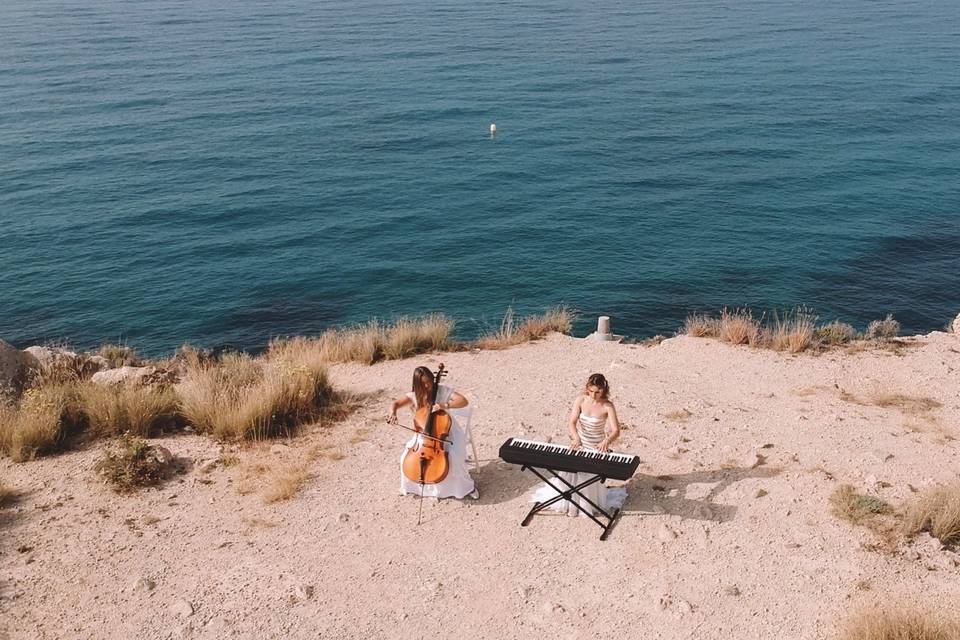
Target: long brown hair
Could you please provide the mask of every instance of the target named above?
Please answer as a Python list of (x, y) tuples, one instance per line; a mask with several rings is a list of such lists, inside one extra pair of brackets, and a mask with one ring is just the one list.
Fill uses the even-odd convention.
[(428, 367), (422, 366), (418, 366), (413, 372), (412, 391), (414, 392), (417, 402), (417, 407), (422, 407), (430, 404), (430, 397), (434, 380), (434, 375)]
[(603, 400), (608, 400), (610, 391), (609, 384), (604, 375), (600, 373), (594, 373), (589, 376), (585, 388), (592, 386), (597, 387), (602, 392), (601, 396)]

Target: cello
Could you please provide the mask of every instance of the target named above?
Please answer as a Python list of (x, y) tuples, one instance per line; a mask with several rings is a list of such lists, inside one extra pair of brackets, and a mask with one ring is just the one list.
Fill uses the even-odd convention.
[(445, 479), (449, 470), (449, 460), (444, 446), (452, 426), (452, 419), (445, 410), (432, 411), (438, 392), (441, 379), (448, 373), (441, 362), (434, 377), (429, 402), (418, 408), (415, 414), (414, 424), (421, 436), (415, 439), (413, 446), (408, 447), (402, 465), (402, 470), (406, 478), (421, 485), (421, 499), (423, 494), (422, 487), (426, 484), (437, 484)]

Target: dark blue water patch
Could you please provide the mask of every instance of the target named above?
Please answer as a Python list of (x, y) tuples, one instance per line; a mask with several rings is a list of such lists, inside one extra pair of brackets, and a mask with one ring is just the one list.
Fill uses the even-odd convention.
[[(833, 305), (838, 317), (857, 315), (861, 318), (878, 319), (889, 313), (898, 319), (907, 333), (945, 326), (950, 316), (942, 310), (956, 305), (957, 287), (956, 273), (960, 266), (960, 234), (955, 222), (946, 224), (944, 229), (934, 232), (929, 229), (921, 230), (915, 235), (897, 235), (879, 238), (865, 251), (827, 269), (822, 267), (812, 272), (822, 290), (821, 296), (837, 302)], [(853, 308), (859, 309), (856, 314), (850, 313)]]

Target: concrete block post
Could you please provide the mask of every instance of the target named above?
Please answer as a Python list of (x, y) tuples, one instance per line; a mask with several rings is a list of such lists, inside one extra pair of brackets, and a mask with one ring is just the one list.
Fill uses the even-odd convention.
[(599, 316), (598, 320), (598, 324), (596, 333), (602, 335), (606, 335), (610, 334), (610, 316)]
[(599, 341), (612, 341), (619, 340), (623, 336), (616, 336), (611, 332), (609, 316), (598, 316), (597, 331), (588, 336), (588, 339)]

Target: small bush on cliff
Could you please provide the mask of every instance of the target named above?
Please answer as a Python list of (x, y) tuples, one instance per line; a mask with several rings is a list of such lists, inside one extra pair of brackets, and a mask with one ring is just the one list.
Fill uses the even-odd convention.
[(829, 346), (841, 345), (851, 342), (857, 338), (857, 332), (851, 325), (838, 321), (834, 321), (816, 328), (815, 337), (821, 344)]
[(900, 323), (894, 319), (892, 315), (888, 314), (884, 320), (879, 320), (873, 321), (869, 324), (865, 333), (865, 338), (873, 340), (889, 340), (894, 338), (900, 333)]
[(923, 493), (917, 501), (907, 507), (904, 523), (904, 532), (908, 535), (915, 535), (921, 532), (926, 531), (940, 540), (943, 545), (954, 548), (960, 546), (960, 483), (947, 486), (935, 487)]
[(527, 317), (518, 322), (512, 308), (508, 308), (501, 322), (500, 328), (481, 337), (476, 341), (475, 346), (481, 349), (501, 349), (523, 343), (540, 339), (553, 332), (569, 334), (572, 329), (575, 314), (567, 308), (562, 306), (549, 309), (544, 313)]
[(225, 440), (256, 440), (289, 434), (297, 425), (318, 419), (324, 408), (333, 402), (336, 396), (327, 380), (325, 368), (316, 358), (315, 353), (309, 350), (300, 353), (300, 359), (290, 357), (294, 352), (288, 350), (284, 358), (276, 356), (266, 361), (256, 360), (245, 354), (229, 354), (214, 365), (188, 371), (177, 388), (181, 401), (181, 410), (184, 416), (198, 431)]
[(156, 447), (149, 445), (145, 440), (123, 433), (95, 466), (95, 470), (116, 492), (125, 493), (135, 491), (137, 488), (159, 484), (166, 476), (170, 469), (169, 463)]
[(76, 384), (54, 384), (30, 389), (25, 392), (18, 405), (8, 405), (0, 407), (0, 450), (16, 462), (21, 462), (61, 450), (70, 436), (84, 428), (84, 418), (78, 401)]

